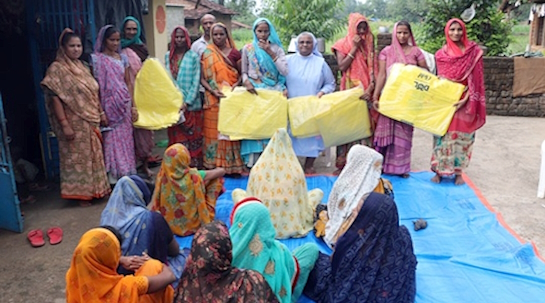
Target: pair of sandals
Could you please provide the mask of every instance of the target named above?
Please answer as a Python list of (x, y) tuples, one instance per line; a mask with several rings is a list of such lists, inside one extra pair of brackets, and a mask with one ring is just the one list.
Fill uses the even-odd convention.
[[(43, 233), (41, 229), (35, 229), (30, 231), (27, 235), (27, 239), (29, 240), (32, 247), (40, 247), (46, 244), (45, 243)], [(52, 227), (47, 230), (47, 236), (48, 234), (50, 245), (54, 245), (58, 244), (62, 242), (63, 234), (63, 230), (59, 227)]]

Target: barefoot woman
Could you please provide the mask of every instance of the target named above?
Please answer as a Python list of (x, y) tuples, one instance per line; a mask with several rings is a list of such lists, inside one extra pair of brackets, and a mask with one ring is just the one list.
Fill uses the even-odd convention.
[(455, 185), (463, 185), (462, 171), (468, 166), (471, 156), (476, 130), (484, 125), (486, 117), (485, 90), (484, 85), (482, 51), (475, 42), (468, 40), (465, 25), (460, 19), (450, 19), (445, 28), (445, 34), (447, 42), (436, 54), (437, 71), (439, 76), (466, 85), (468, 90), (462, 95), (462, 99), (455, 105), (457, 109), (447, 132), (443, 137), (434, 137), (434, 149), (431, 161), (431, 168), (436, 174), (431, 180), (438, 184), (443, 176), (455, 175)]

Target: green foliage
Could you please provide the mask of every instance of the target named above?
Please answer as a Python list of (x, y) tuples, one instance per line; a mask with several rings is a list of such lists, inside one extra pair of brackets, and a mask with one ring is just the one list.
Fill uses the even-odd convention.
[(232, 33), (233, 39), (238, 49), (240, 49), (245, 45), (252, 42), (253, 40), (253, 34), (251, 30), (247, 29), (237, 29), (232, 31)]
[(427, 14), (428, 8), (426, 4), (426, 0), (389, 0), (387, 3), (387, 18), (393, 21), (399, 21), (404, 20), (413, 23), (421, 22)]
[(267, 9), (263, 13), (274, 25), (284, 45), (288, 45), (292, 35), (296, 35), (304, 31), (312, 32), (317, 37), (321, 37), (327, 40), (332, 38), (345, 24), (345, 20), (331, 17), (341, 12), (344, 2), (335, 0), (265, 0), (264, 5)]
[(384, 19), (388, 16), (387, 9), (387, 1), (385, 0), (366, 0), (362, 8), (363, 8), (363, 12), (362, 12), (365, 16), (369, 18)]
[(468, 35), (469, 39), (488, 47), (488, 56), (494, 56), (506, 53), (510, 40), (510, 36), (512, 23), (504, 18), (504, 14), (498, 11), (498, 0), (425, 0), (428, 7), (428, 12), (425, 18), (422, 31), (424, 42), (421, 47), (430, 52), (434, 52), (443, 46), (445, 40), (444, 31), (444, 27), (447, 21), (452, 18), (459, 18), (462, 12), (474, 2), (476, 5), (476, 14), (473, 20), (467, 23)]
[(246, 24), (251, 25), (256, 18), (255, 14), (253, 12), (256, 5), (256, 0), (230, 0), (225, 2), (225, 6), (237, 12), (239, 14), (233, 16), (233, 19), (239, 22)]

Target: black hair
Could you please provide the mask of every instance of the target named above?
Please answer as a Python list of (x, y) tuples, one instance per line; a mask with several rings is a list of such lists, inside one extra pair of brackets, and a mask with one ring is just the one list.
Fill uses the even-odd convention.
[(80, 36), (78, 34), (71, 32), (64, 34), (61, 40), (61, 46), (66, 47), (69, 41), (73, 38), (77, 38), (81, 40)]
[(120, 32), (116, 27), (112, 26), (107, 29), (106, 30), (103, 37), (102, 41), (103, 45), (105, 44), (107, 39), (115, 33), (120, 33)]
[(121, 234), (117, 228), (107, 225), (103, 225), (105, 226), (101, 226), (98, 228), (103, 228), (108, 230), (112, 232), (116, 237), (119, 242), (120, 246), (121, 246), (123, 242), (123, 238)]
[(412, 37), (413, 35), (413, 34), (410, 23), (408, 21), (402, 20), (397, 23), (397, 26), (401, 26), (399, 25), (406, 26), (408, 28), (409, 32), (411, 35)]

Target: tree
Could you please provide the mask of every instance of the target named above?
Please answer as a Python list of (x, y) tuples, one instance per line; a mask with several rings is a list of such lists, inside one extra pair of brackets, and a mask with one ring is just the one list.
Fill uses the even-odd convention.
[(251, 25), (256, 18), (253, 11), (256, 6), (256, 0), (228, 0), (225, 5), (226, 7), (233, 10), (239, 14), (233, 16), (234, 21), (235, 20), (245, 24)]
[(469, 38), (487, 47), (488, 51), (487, 55), (493, 56), (501, 54), (506, 50), (509, 44), (512, 23), (504, 18), (504, 14), (498, 10), (498, 0), (425, 0), (428, 7), (428, 12), (424, 20), (423, 27), (424, 42), (421, 47), (430, 52), (434, 52), (443, 46), (445, 40), (444, 27), (446, 22), (452, 18), (460, 18), (461, 13), (475, 2), (476, 8), (476, 13), (474, 18), (466, 24)]
[(342, 10), (344, 2), (335, 0), (264, 0), (264, 7), (268, 7), (262, 13), (272, 21), (283, 43), (288, 45), (292, 35), (296, 35), (304, 31), (312, 32), (317, 37), (321, 37), (327, 40), (333, 38), (336, 33), (346, 24), (344, 19), (333, 18)]
[(403, 20), (408, 21), (414, 23), (420, 23), (424, 18), (427, 14), (428, 8), (426, 4), (426, 0), (389, 0), (387, 3), (387, 18), (393, 21), (399, 21)]
[(363, 9), (364, 15), (365, 15), (370, 18), (383, 19), (387, 18), (387, 1), (385, 0), (367, 0), (363, 5)]

